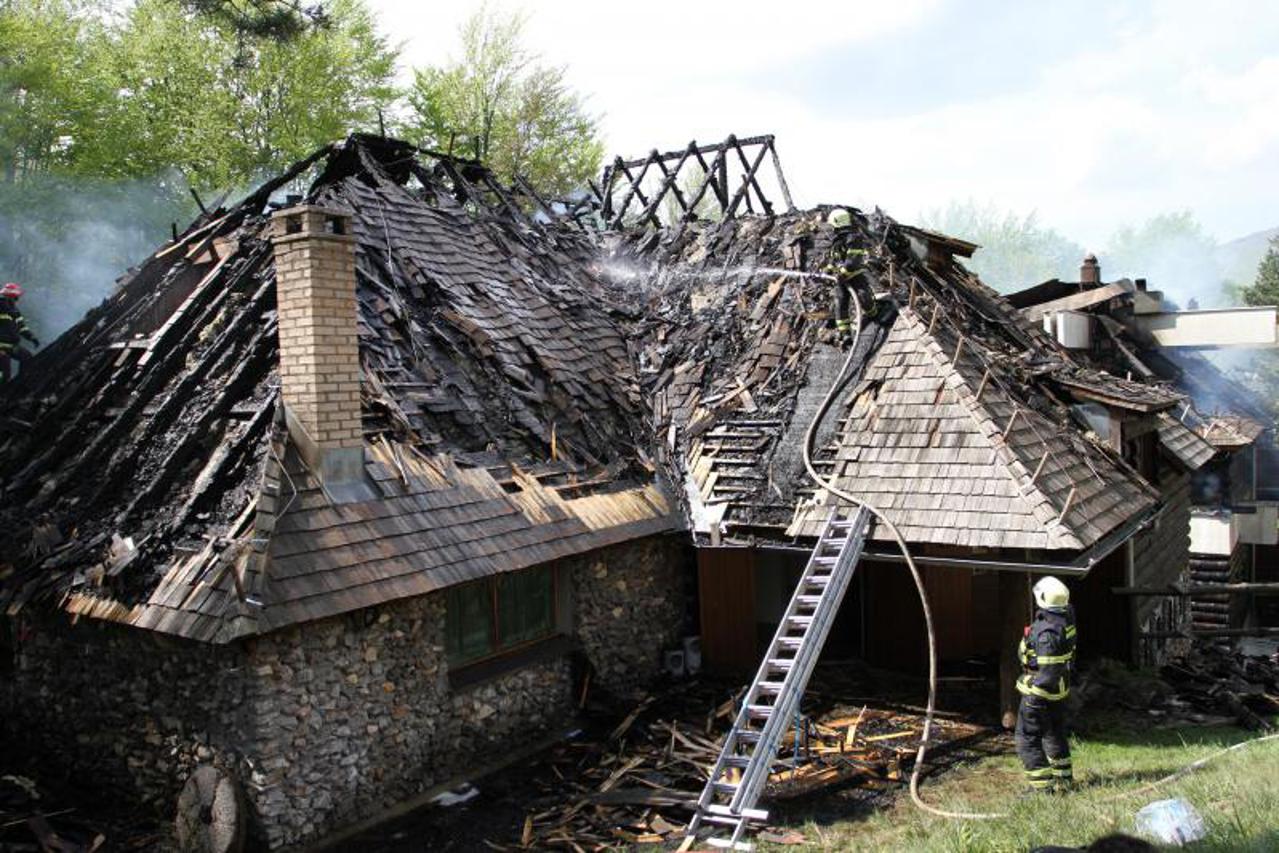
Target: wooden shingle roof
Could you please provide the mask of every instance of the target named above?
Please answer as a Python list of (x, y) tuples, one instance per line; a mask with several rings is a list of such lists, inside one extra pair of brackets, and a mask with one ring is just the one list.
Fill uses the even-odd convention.
[[(833, 443), (835, 485), (882, 508), (909, 541), (963, 546), (1078, 550), (1088, 547), (1136, 512), (1151, 507), (1156, 499), (1150, 486), (1099, 449), (1011, 395), (983, 355), (980, 342), (961, 344), (958, 331), (940, 323), (930, 333), (929, 322), (910, 308), (903, 308), (889, 335), (864, 372)], [(827, 509), (804, 504), (788, 532), (794, 535), (814, 535)], [(887, 538), (887, 532), (877, 528), (876, 537)]]
[(1196, 470), (1212, 459), (1216, 452), (1216, 448), (1202, 437), (1167, 412), (1162, 412), (1157, 415), (1159, 438), (1164, 448), (1177, 459), (1189, 470)]

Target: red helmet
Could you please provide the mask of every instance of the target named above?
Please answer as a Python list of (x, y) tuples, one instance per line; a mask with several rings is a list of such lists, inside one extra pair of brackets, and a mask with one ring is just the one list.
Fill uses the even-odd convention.
[(15, 299), (23, 296), (23, 289), (17, 282), (9, 282), (0, 287), (0, 297), (14, 298)]

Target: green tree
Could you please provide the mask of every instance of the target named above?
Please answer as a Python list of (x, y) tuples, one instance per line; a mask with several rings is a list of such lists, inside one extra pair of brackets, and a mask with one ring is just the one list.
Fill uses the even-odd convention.
[(103, 56), (108, 38), (103, 22), (92, 14), (87, 4), (76, 0), (42, 0), (38, 2), (0, 3), (0, 179), (11, 184), (31, 174), (47, 173), (74, 164), (87, 130), (98, 126), (113, 94), (98, 60)]
[(1151, 288), (1163, 292), (1167, 298), (1185, 308), (1193, 303), (1205, 308), (1221, 305), (1227, 300), (1225, 277), (1215, 256), (1216, 242), (1203, 228), (1189, 210), (1156, 215), (1139, 226), (1124, 226), (1115, 231), (1099, 258), (1105, 278), (1142, 277), (1148, 280)]
[(328, 26), (306, 30), (284, 43), (270, 38), (249, 38), (229, 24), (185, 13), (166, 0), (141, 0), (132, 9), (120, 33), (112, 59), (117, 90), (112, 133), (102, 138), (103, 146), (84, 155), (89, 169), (97, 175), (141, 175), (176, 167), (195, 187), (226, 188), (282, 166), (355, 129), (375, 127), (379, 111), (388, 107), (396, 97), (393, 78), (397, 53), (377, 32), (371, 14), (361, 0), (335, 0), (328, 6)]
[(182, 4), (188, 9), (215, 19), (247, 35), (285, 41), (295, 38), (309, 28), (326, 26), (329, 20), (323, 4), (306, 5), (298, 0), (181, 0)]
[(986, 284), (1002, 292), (1012, 292), (1054, 278), (1069, 280), (1077, 278), (1079, 265), (1084, 253), (1083, 248), (1052, 229), (1041, 226), (1033, 212), (1023, 216), (1010, 211), (1003, 211), (991, 204), (982, 205), (970, 199), (962, 202), (953, 201), (948, 206), (920, 216), (923, 226), (977, 244), (981, 247), (968, 264)]
[(583, 98), (566, 85), (564, 67), (542, 65), (522, 44), (524, 18), (518, 15), (503, 19), (483, 7), (460, 27), (462, 58), (449, 64), (416, 70), (408, 98), (410, 112), (402, 132), (421, 146), (479, 159), (506, 181), (520, 174), (539, 192), (558, 197), (580, 186), (597, 171), (603, 152), (597, 118), (587, 111)]
[(1258, 265), (1256, 276), (1253, 284), (1240, 289), (1239, 294), (1244, 304), (1257, 306), (1266, 305), (1279, 305), (1279, 236), (1271, 239), (1267, 252)]

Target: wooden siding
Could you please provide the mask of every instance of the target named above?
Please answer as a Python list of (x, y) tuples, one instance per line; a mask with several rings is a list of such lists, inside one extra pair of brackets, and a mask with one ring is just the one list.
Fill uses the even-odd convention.
[(752, 671), (759, 663), (755, 633), (754, 570), (754, 553), (749, 549), (731, 549), (701, 548), (697, 550), (701, 646), (704, 666), (713, 673), (739, 673)]

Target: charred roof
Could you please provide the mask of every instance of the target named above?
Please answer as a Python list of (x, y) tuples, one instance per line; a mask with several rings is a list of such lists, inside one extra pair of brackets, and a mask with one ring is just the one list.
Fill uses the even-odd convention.
[[(28, 426), (0, 442), (6, 529), (0, 602), (11, 611), (39, 598), (81, 613), (206, 640), (225, 640), (424, 592), (678, 527), (679, 504), (700, 541), (788, 542), (811, 535), (826, 498), (802, 473), (799, 444), (823, 394), (840, 376), (847, 355), (830, 331), (831, 282), (822, 272), (836, 248), (864, 250), (874, 299), (839, 400), (818, 436), (819, 466), (843, 487), (873, 496), (914, 541), (964, 547), (1082, 550), (1155, 505), (1156, 493), (1117, 454), (1072, 420), (1061, 383), (1122, 394), (1154, 411), (1166, 402), (1143, 383), (1117, 384), (1078, 361), (956, 261), (974, 246), (850, 208), (847, 229), (828, 223), (829, 207), (794, 210), (769, 136), (615, 162), (592, 196), (551, 204), (525, 186), (503, 187), (483, 166), (378, 137), (356, 136), (315, 153), (234, 206), (207, 214), (127, 276), (113, 295), (40, 355), (4, 396), (12, 422)], [(272, 210), (297, 201), (350, 213), (355, 244), (365, 498), (338, 500), (303, 460), (281, 403), (275, 266), (268, 225)], [(766, 197), (761, 166), (771, 153), (785, 211)], [(677, 178), (683, 164), (701, 164), (701, 181), (686, 194)], [(746, 169), (735, 186), (727, 178), (733, 156)]]
[[(230, 208), (205, 216), (125, 279), (113, 295), (35, 359), (5, 396), (9, 417), (26, 426), (0, 443), (0, 478), (5, 484), (4, 602), (11, 610), (34, 598), (50, 599), (76, 610), (211, 640), (335, 613), (671, 527), (673, 519), (642, 449), (645, 433), (638, 377), (609, 295), (591, 268), (593, 243), (579, 227), (528, 215), (529, 198), (512, 194), (475, 163), (432, 157), (390, 139), (357, 137), (324, 149)], [(275, 275), (266, 223), (281, 194), (306, 180), (305, 201), (353, 212), (368, 500), (336, 507), (290, 446), (280, 415)]]
[[(1112, 450), (1089, 438), (1057, 391), (1056, 381), (1102, 384), (1107, 377), (1082, 365), (954, 259), (972, 246), (899, 225), (884, 213), (852, 211), (850, 229), (828, 224), (829, 207), (769, 216), (626, 230), (613, 243), (609, 270), (640, 293), (646, 304), (635, 335), (646, 343), (640, 357), (656, 435), (665, 439), (663, 460), (675, 481), (683, 481), (693, 527), (704, 541), (767, 541), (815, 535), (827, 499), (805, 475), (799, 449), (818, 402), (839, 376), (846, 357), (830, 328), (832, 283), (823, 273), (838, 245), (865, 252), (875, 301), (852, 361), (852, 376), (818, 436), (818, 467), (839, 486), (876, 502), (913, 542), (957, 546), (1080, 551), (1156, 504), (1156, 492)], [(1159, 409), (1176, 401), (1135, 382), (1116, 391)]]

